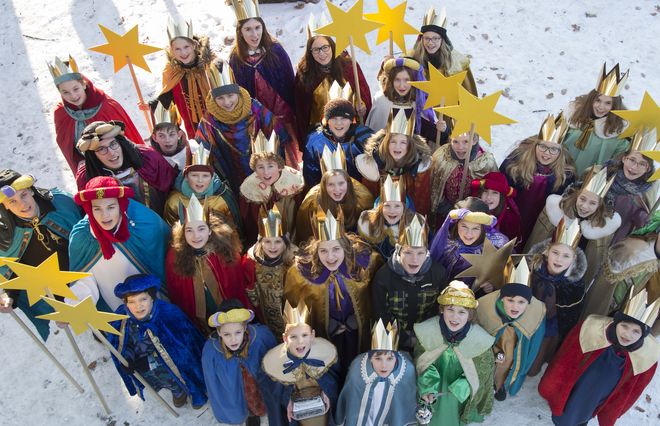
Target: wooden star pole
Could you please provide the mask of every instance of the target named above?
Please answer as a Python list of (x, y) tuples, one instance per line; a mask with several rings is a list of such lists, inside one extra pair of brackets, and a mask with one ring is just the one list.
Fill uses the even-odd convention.
[[(463, 196), (466, 189), (467, 179), (469, 172), (469, 163), (472, 150), (472, 146), (471, 145), (464, 159), (463, 173), (460, 186), (459, 193), (459, 200), (464, 200)], [(475, 127), (476, 129), (475, 123), (471, 123), (469, 133), (468, 139), (468, 143), (471, 144), (474, 138), (475, 132)]]
[[(130, 56), (126, 56), (127, 63), (133, 82), (140, 105), (144, 105), (145, 103), (136, 75), (133, 65), (131, 61)], [(142, 110), (150, 135), (153, 131), (153, 125), (150, 112), (145, 109)]]
[[(361, 94), (359, 77), (356, 59), (355, 58), (355, 52), (353, 40), (353, 36), (349, 36), (349, 43), (351, 55), (351, 60), (355, 85), (355, 90), (356, 96), (355, 98), (358, 109), (362, 102)], [(362, 125), (364, 124), (363, 118), (361, 114), (358, 114), (359, 124)]]

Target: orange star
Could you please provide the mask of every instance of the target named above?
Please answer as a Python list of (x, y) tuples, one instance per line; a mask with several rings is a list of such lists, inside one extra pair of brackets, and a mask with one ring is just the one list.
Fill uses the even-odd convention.
[(445, 100), (445, 106), (450, 106), (457, 105), (459, 101), (459, 88), (467, 75), (467, 71), (463, 71), (447, 77), (439, 70), (429, 63), (429, 81), (411, 81), (410, 84), (414, 87), (427, 93), (428, 97), (424, 106), (424, 109), (435, 107), (441, 104), (443, 96)]
[(128, 63), (127, 58), (130, 58), (131, 63), (149, 72), (151, 72), (143, 56), (162, 50), (161, 48), (139, 43), (138, 37), (138, 26), (136, 25), (122, 36), (99, 24), (100, 28), (108, 42), (107, 44), (91, 47), (90, 50), (112, 56), (114, 61), (114, 72), (116, 73)]
[(369, 20), (364, 19), (362, 14), (363, 8), (363, 0), (358, 0), (349, 10), (345, 12), (339, 7), (327, 0), (325, 1), (333, 21), (329, 24), (316, 29), (315, 33), (335, 37), (336, 49), (336, 56), (338, 56), (349, 46), (351, 36), (355, 45), (370, 55), (371, 54), (365, 35), (370, 32), (383, 26), (383, 24)]
[(405, 34), (412, 34), (416, 35), (420, 33), (415, 27), (404, 21), (407, 3), (407, 0), (391, 9), (385, 0), (377, 0), (378, 4), (378, 13), (363, 14), (365, 18), (384, 24), (378, 29), (377, 44), (380, 44), (388, 40), (391, 32), (393, 41), (404, 53), (406, 52), (405, 41)]

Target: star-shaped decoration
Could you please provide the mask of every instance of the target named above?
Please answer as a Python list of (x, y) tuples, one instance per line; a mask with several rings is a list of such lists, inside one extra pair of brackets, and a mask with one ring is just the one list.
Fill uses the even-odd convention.
[(48, 289), (55, 295), (72, 299), (76, 299), (76, 295), (71, 291), (67, 284), (90, 275), (89, 273), (63, 271), (59, 270), (58, 256), (56, 252), (36, 267), (12, 261), (4, 260), (4, 263), (18, 276), (1, 284), (0, 288), (5, 289), (26, 290), (30, 307), (38, 302), (41, 297), (47, 294)]
[(339, 7), (326, 0), (326, 4), (333, 21), (329, 24), (316, 29), (315, 33), (333, 37), (335, 38), (336, 48), (336, 56), (338, 56), (349, 46), (351, 36), (355, 45), (370, 55), (371, 54), (365, 35), (370, 32), (383, 26), (383, 24), (369, 20), (363, 18), (363, 0), (358, 0), (349, 10), (345, 12)]
[(628, 128), (619, 136), (622, 138), (632, 136), (638, 129), (645, 128), (650, 129), (655, 127), (657, 134), (660, 134), (660, 108), (647, 91), (645, 93), (639, 110), (614, 110), (611, 112), (628, 121)]
[(122, 320), (129, 316), (98, 311), (91, 297), (89, 296), (73, 306), (47, 297), (42, 297), (55, 311), (55, 312), (39, 316), (37, 318), (68, 323), (71, 327), (76, 335), (80, 335), (90, 327), (118, 335), (121, 335), (116, 329), (109, 324), (110, 322)]
[(491, 143), (491, 126), (501, 124), (507, 124), (516, 123), (516, 121), (494, 111), (495, 107), (503, 91), (498, 91), (491, 94), (480, 99), (474, 96), (462, 86), (459, 86), (459, 105), (434, 108), (434, 110), (454, 118), (455, 122), (455, 126), (452, 132), (452, 137), (458, 135), (469, 132), (472, 124), (474, 124), (476, 132), (489, 144)]
[(118, 34), (107, 28), (99, 24), (100, 28), (108, 42), (107, 44), (91, 47), (90, 50), (112, 56), (114, 61), (114, 72), (116, 73), (128, 63), (127, 58), (130, 58), (131, 63), (149, 72), (151, 72), (143, 56), (162, 50), (161, 48), (140, 43), (138, 39), (138, 25), (135, 26), (123, 35)]
[(458, 274), (456, 278), (467, 277), (475, 277), (474, 288), (478, 288), (482, 283), (489, 282), (497, 289), (501, 288), (505, 282), (505, 278), (504, 273), (506, 265), (513, 251), (516, 241), (516, 237), (498, 249), (486, 238), (484, 242), (482, 254), (461, 254), (462, 257), (469, 262), (472, 266)]
[[(641, 154), (653, 160), (653, 161), (660, 162), (660, 151), (655, 150), (653, 151), (641, 151)], [(656, 180), (660, 179), (660, 169), (657, 169), (653, 174), (647, 181), (648, 182), (652, 182)]]
[(391, 31), (393, 41), (404, 53), (406, 52), (405, 39), (406, 34), (416, 35), (420, 32), (414, 27), (403, 20), (406, 12), (407, 0), (391, 9), (385, 0), (377, 0), (378, 6), (378, 13), (363, 14), (365, 18), (383, 24), (378, 30), (377, 39), (377, 45), (389, 40)]
[(410, 85), (427, 93), (428, 97), (424, 106), (424, 109), (440, 106), (443, 96), (445, 101), (444, 106), (453, 106), (459, 104), (459, 86), (461, 86), (467, 74), (466, 70), (447, 77), (439, 70), (429, 63), (429, 81), (411, 81)]

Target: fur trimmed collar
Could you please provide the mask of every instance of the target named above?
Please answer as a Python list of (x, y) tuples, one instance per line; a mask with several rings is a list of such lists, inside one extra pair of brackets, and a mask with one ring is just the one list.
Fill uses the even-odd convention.
[(300, 192), (304, 186), (304, 180), (302, 174), (298, 171), (286, 165), (282, 170), (279, 179), (272, 185), (267, 186), (262, 183), (254, 172), (244, 180), (240, 187), (240, 194), (253, 203), (265, 203), (269, 201), (273, 195), (273, 191), (278, 195), (283, 197), (288, 196), (292, 196)]
[[(564, 276), (569, 282), (576, 282), (582, 279), (588, 267), (588, 262), (584, 251), (579, 247), (575, 249), (576, 255), (576, 259), (570, 267), (565, 271)], [(528, 253), (532, 257), (537, 254), (543, 253), (544, 251), (548, 249), (551, 243), (551, 239), (547, 239), (534, 245)], [(538, 267), (533, 269), (538, 271)]]
[[(601, 227), (594, 227), (589, 220), (581, 220), (580, 223), (581, 232), (584, 237), (589, 240), (595, 240), (612, 235), (616, 232), (621, 225), (621, 218), (619, 214), (615, 212), (611, 218), (606, 218), (605, 226)], [(553, 194), (547, 197), (545, 206), (548, 218), (553, 226), (557, 227), (561, 219), (570, 220), (570, 218), (564, 214), (559, 205), (562, 197), (559, 195)]]
[(199, 47), (197, 53), (196, 63), (191, 67), (187, 67), (183, 65), (177, 60), (173, 56), (169, 48), (166, 51), (168, 63), (174, 68), (191, 69), (200, 69), (204, 70), (216, 57), (215, 53), (211, 50), (209, 38), (206, 36), (194, 36), (193, 39), (199, 43)]

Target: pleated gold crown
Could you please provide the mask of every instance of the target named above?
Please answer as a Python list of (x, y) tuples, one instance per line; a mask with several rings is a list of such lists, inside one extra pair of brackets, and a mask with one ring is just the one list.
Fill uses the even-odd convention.
[(259, 236), (263, 238), (275, 238), (283, 236), (282, 217), (276, 205), (274, 205), (272, 209), (267, 211), (263, 206), (260, 209), (260, 216), (258, 221), (259, 231)]
[(238, 21), (246, 20), (253, 18), (260, 18), (259, 9), (259, 4), (258, 0), (232, 0), (232, 4)]
[(392, 180), (391, 175), (388, 174), (386, 178), (381, 187), (380, 196), (380, 203), (395, 201), (401, 202), (405, 202), (405, 183), (403, 179), (399, 179), (395, 181)]
[(252, 154), (263, 153), (273, 153), (277, 154), (279, 149), (279, 139), (277, 135), (273, 130), (269, 139), (268, 140), (260, 129), (252, 142)]
[(225, 61), (220, 61), (222, 64), (222, 70), (220, 72), (216, 66), (210, 66), (208, 75), (210, 84), (212, 89), (218, 88), (223, 86), (236, 84), (233, 73), (229, 64)]
[(524, 256), (523, 256), (519, 263), (517, 267), (513, 266), (509, 267), (509, 276), (505, 278), (506, 284), (522, 284), (528, 286), (531, 284), (530, 280), (531, 276), (529, 267), (526, 260)]
[(606, 72), (606, 63), (604, 63), (601, 73), (599, 75), (596, 87), (596, 90), (602, 95), (613, 97), (619, 96), (621, 90), (625, 85), (629, 74), (629, 70), (622, 74), (620, 72), (620, 68), (618, 63), (608, 72)]
[(181, 122), (181, 119), (177, 108), (174, 102), (170, 102), (170, 106), (167, 110), (162, 104), (163, 103), (158, 102), (154, 112), (155, 125), (166, 123), (170, 123), (179, 126)]
[(398, 349), (399, 337), (398, 328), (396, 320), (392, 323), (388, 323), (386, 327), (383, 322), (379, 317), (378, 321), (372, 329), (371, 350), (374, 351), (395, 351)]
[(552, 241), (554, 243), (564, 244), (575, 249), (577, 247), (581, 237), (581, 231), (578, 219), (571, 219), (567, 221), (563, 218), (562, 218), (555, 229)]
[(82, 79), (82, 75), (80, 73), (76, 62), (73, 57), (69, 55), (68, 61), (68, 65), (58, 57), (54, 58), (53, 62), (48, 62), (47, 65), (55, 84), (57, 85), (65, 81)]
[(428, 237), (428, 233), (424, 222), (419, 220), (418, 215), (415, 215), (408, 225), (400, 233), (398, 244), (401, 246), (420, 247), (427, 247)]
[(188, 39), (193, 40), (193, 28), (192, 21), (175, 21), (171, 16), (168, 20), (167, 29), (167, 33), (169, 42), (177, 38), (183, 37)]
[[(184, 225), (193, 221), (199, 221), (206, 222), (206, 208), (202, 205), (194, 194), (192, 194), (186, 208), (180, 200), (179, 205), (179, 220), (182, 225)], [(206, 205), (206, 199), (204, 203)]]
[(206, 150), (202, 144), (199, 144), (195, 150), (189, 150), (186, 160), (186, 167), (193, 166), (210, 166), (210, 151)]
[(343, 151), (340, 146), (332, 153), (326, 144), (323, 149), (320, 164), (321, 168), (321, 172), (324, 173), (327, 171), (338, 170), (342, 170), (346, 171), (346, 161), (345, 156)]
[(446, 23), (447, 19), (446, 10), (443, 6), (440, 11), (440, 15), (436, 14), (435, 8), (431, 7), (426, 13), (423, 20), (423, 26), (432, 25), (437, 26), (442, 28), (446, 28)]
[(637, 130), (634, 135), (631, 144), (630, 151), (654, 151), (657, 141), (657, 133), (655, 128), (647, 129), (643, 128)]
[(336, 219), (330, 210), (324, 211), (318, 206), (315, 216), (312, 219), (314, 233), (315, 238), (320, 241), (331, 241), (340, 239), (344, 235), (343, 222), (343, 214), (340, 207), (338, 215)]
[(287, 299), (284, 306), (283, 317), (285, 322), (287, 326), (297, 326), (306, 324), (310, 325), (311, 316), (310, 315), (311, 311), (310, 310), (305, 303), (304, 300), (300, 300), (295, 308), (291, 306), (291, 305)]
[(352, 86), (347, 82), (342, 86), (334, 79), (328, 91), (329, 100), (339, 99), (343, 99), (348, 101), (352, 101), (353, 93)]
[(660, 298), (656, 299), (654, 302), (647, 306), (648, 299), (647, 301), (648, 294), (646, 289), (641, 290), (637, 295), (633, 296), (634, 291), (634, 287), (632, 287), (630, 293), (630, 298), (624, 308), (623, 313), (651, 327), (657, 319), (660, 308)]
[(585, 179), (585, 183), (582, 188), (582, 190), (586, 190), (591, 192), (597, 195), (601, 198), (605, 196), (614, 181), (615, 176), (614, 174), (608, 182), (607, 175), (607, 168), (603, 168), (599, 171), (596, 171), (596, 168), (592, 168), (591, 170)]
[(392, 110), (390, 110), (387, 127), (388, 133), (392, 134), (394, 133), (403, 134), (408, 136), (412, 136), (414, 132), (415, 124), (415, 111), (412, 112), (409, 118), (407, 118), (405, 110), (402, 108), (394, 115)]
[(543, 141), (551, 143), (560, 144), (562, 143), (568, 130), (569, 126), (562, 113), (560, 113), (555, 120), (553, 114), (548, 114), (539, 131), (538, 138)]

